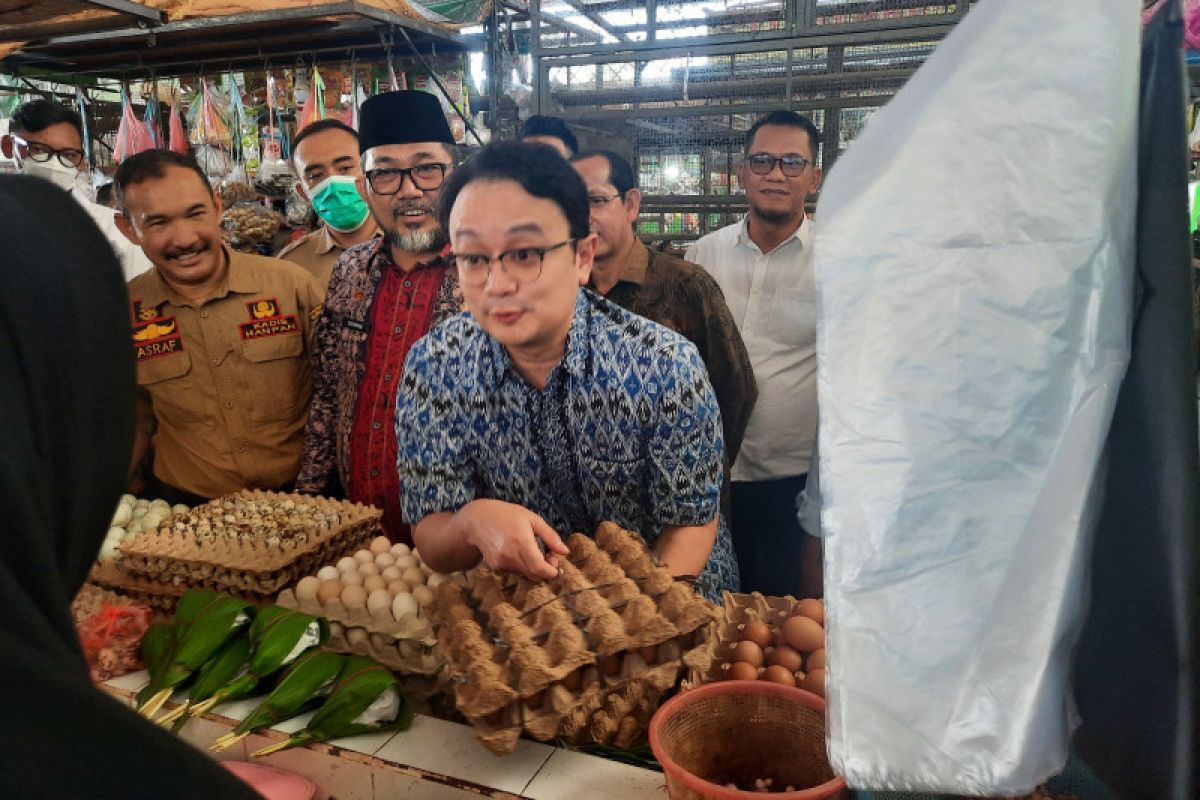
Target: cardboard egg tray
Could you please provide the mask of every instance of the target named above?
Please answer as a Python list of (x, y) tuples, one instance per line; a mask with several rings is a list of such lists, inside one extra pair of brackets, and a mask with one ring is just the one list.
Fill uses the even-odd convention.
[(337, 597), (322, 605), (316, 599), (301, 601), (290, 587), (281, 592), (276, 602), (282, 606), (325, 617), (330, 621), (330, 640), (327, 647), (335, 651), (369, 656), (393, 670), (401, 673), (431, 676), (438, 674), (442, 661), (435, 648), (436, 640), (429, 618), (423, 613), (396, 621), (390, 609), (383, 609), (373, 614), (366, 609), (347, 609)]
[(746, 623), (755, 620), (760, 620), (775, 628), (787, 619), (797, 600), (789, 596), (765, 596), (757, 592), (750, 594), (733, 593), (725, 591), (719, 617), (714, 626), (710, 643), (712, 647), (711, 660), (703, 669), (691, 670), (685, 683), (687, 688), (724, 679), (723, 666), (730, 661), (728, 655), (732, 646), (741, 640), (741, 630)]
[[(166, 521), (154, 531), (143, 532), (121, 543), (121, 569), (133, 577), (150, 582), (167, 593), (170, 586), (194, 587), (205, 586), (265, 602), (302, 576), (359, 548), (378, 530), (381, 511), (370, 506), (303, 495), (247, 490), (216, 499)], [(325, 527), (315, 526), (295, 509), (302, 506), (336, 517), (336, 522)], [(200, 539), (197, 532), (202, 526), (217, 524), (233, 535)], [(246, 516), (241, 512), (250, 503), (270, 506), (269, 519), (263, 522), (261, 512)]]
[(542, 741), (562, 737), (571, 741), (626, 745), (640, 738), (662, 694), (676, 685), (686, 669), (707, 669), (712, 647), (706, 643), (717, 608), (654, 562), (640, 537), (611, 523), (602, 523), (594, 540), (577, 533), (568, 539), (569, 555), (560, 561), (560, 575), (542, 583), (478, 567), (467, 573), (464, 582), (448, 581), (439, 586), (430, 610), (440, 649), (447, 662), (457, 708), (475, 728), (483, 744), (497, 754), (510, 752), (523, 731)]

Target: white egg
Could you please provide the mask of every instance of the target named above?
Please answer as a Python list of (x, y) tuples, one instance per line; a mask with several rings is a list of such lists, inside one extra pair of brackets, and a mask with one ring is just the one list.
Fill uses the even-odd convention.
[(405, 569), (402, 575), (402, 580), (412, 586), (424, 585), (425, 581), (425, 574), (418, 568), (413, 568)]
[(392, 603), (392, 613), (394, 618), (399, 621), (416, 614), (418, 609), (418, 605), (413, 595), (405, 593), (396, 595)]
[(392, 605), (393, 599), (391, 594), (385, 589), (378, 589), (368, 594), (367, 605), (368, 611), (373, 615), (387, 612)]
[(447, 580), (448, 580), (448, 576), (436, 572), (428, 576), (427, 584), (431, 589), (435, 589)]
[(392, 546), (390, 551), (394, 555), (398, 557), (410, 555), (411, 549), (408, 545), (402, 543), (397, 543)]
[(353, 585), (362, 587), (364, 580), (364, 576), (356, 572), (343, 572), (340, 576), (341, 583), (345, 586)]
[(419, 562), (410, 555), (406, 555), (397, 558), (394, 565), (403, 570), (412, 568), (416, 568), (419, 566)]
[(144, 517), (148, 512), (148, 506), (135, 506), (132, 510), (131, 515), (134, 520), (138, 520)]
[(120, 500), (120, 504), (125, 505), (132, 507), (137, 501), (137, 499), (134, 495), (126, 493), (121, 496)]
[(380, 569), (372, 562), (358, 564), (358, 572), (364, 576), (380, 575)]
[(173, 514), (178, 515), (186, 514), (190, 510), (188, 506), (184, 504), (175, 504), (171, 509)]
[(389, 583), (402, 579), (402, 570), (394, 566), (390, 566), (381, 570), (380, 575)]
[(396, 556), (389, 552), (383, 552), (375, 556), (375, 565), (382, 570), (395, 564)]
[(336, 567), (340, 572), (353, 571), (357, 571), (358, 561), (350, 555), (342, 558), (337, 562)]
[(353, 557), (358, 563), (366, 563), (373, 562), (374, 558), (373, 554), (368, 550), (363, 549), (356, 552)]
[(321, 568), (318, 572), (316, 577), (321, 581), (340, 580), (340, 573), (336, 566), (328, 565)]
[(131, 507), (122, 503), (116, 510), (110, 524), (115, 527), (126, 525), (132, 519), (131, 511)]
[(317, 591), (322, 579), (319, 575), (317, 577), (309, 576), (302, 579), (297, 583), (295, 591), (297, 599), (304, 601), (316, 600)]

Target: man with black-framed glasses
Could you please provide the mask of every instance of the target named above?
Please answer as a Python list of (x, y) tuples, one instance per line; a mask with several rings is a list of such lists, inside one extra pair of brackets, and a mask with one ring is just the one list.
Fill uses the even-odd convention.
[(86, 210), (109, 241), (122, 266), (127, 281), (145, 272), (153, 266), (141, 250), (126, 239), (116, 226), (114, 209), (96, 203), (83, 137), (83, 123), (79, 114), (67, 107), (48, 99), (35, 99), (22, 104), (14, 112), (9, 124), (9, 133), (0, 138), (0, 150), (6, 158), (16, 162), (20, 172), (47, 180), (65, 191)]
[(795, 501), (806, 480), (815, 437), (817, 414), (816, 365), (816, 299), (811, 260), (812, 224), (805, 216), (805, 202), (820, 187), (819, 132), (810, 120), (792, 111), (776, 111), (760, 119), (748, 130), (738, 176), (750, 210), (744, 219), (697, 240), (687, 251), (687, 259), (705, 267), (719, 283), (751, 357), (759, 394), (731, 474), (733, 539), (742, 571), (743, 590), (773, 595), (798, 593), (805, 538), (795, 517)]
[(443, 572), (465, 569), (479, 562), (534, 579), (553, 579), (570, 533), (592, 534), (607, 519), (642, 535), (664, 565), (676, 576), (698, 576), (697, 588), (714, 600), (739, 584), (728, 530), (717, 515), (724, 459), (720, 409), (696, 347), (680, 334), (610, 303), (586, 287), (597, 243), (590, 227), (587, 188), (567, 162), (549, 155), (544, 145), (497, 143), (484, 149), (447, 181), (438, 212), (455, 248), (452, 257), (469, 312), (436, 327), (410, 351), (396, 408), (396, 433), (405, 514), (426, 564)]
[(411, 542), (411, 533), (402, 520), (393, 423), (396, 393), (410, 346), (438, 322), (459, 312), (462, 301), (455, 270), (447, 268), (447, 238), (434, 213), (442, 183), (454, 169), (454, 140), (440, 104), (432, 94), (418, 91), (397, 91), (371, 97), (360, 108), (359, 143), (363, 171), (357, 186), (384, 236), (348, 249), (339, 257), (329, 281), (325, 305), (317, 326), (314, 365), (314, 391), (297, 490), (312, 493), (342, 493), (350, 499), (383, 508), (383, 532), (394, 541)]

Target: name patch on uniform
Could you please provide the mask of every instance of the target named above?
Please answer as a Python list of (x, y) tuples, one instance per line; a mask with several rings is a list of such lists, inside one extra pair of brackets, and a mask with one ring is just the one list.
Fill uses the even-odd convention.
[(136, 300), (132, 303), (134, 322), (132, 333), (132, 340), (137, 362), (177, 352), (182, 352), (184, 348), (179, 334), (176, 317), (162, 317), (163, 302), (156, 306), (143, 306), (142, 301)]
[(252, 301), (246, 304), (250, 321), (239, 325), (240, 334), (242, 339), (246, 340), (300, 331), (295, 315), (280, 315), (278, 300), (265, 298)]

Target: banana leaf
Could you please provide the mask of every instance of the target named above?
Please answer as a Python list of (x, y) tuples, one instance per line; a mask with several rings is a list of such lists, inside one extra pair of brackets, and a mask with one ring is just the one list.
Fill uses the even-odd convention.
[(190, 593), (180, 600), (180, 612), (177, 616), (172, 644), (169, 655), (165, 657), (166, 666), (150, 684), (150, 698), (137, 709), (145, 717), (152, 718), (170, 695), (172, 690), (187, 681), (203, 664), (209, 660), (226, 641), (240, 631), (252, 620), (253, 607), (245, 601), (228, 595), (211, 593), (207, 590), (199, 590), (206, 593), (204, 598), (193, 600)]
[(285, 749), (358, 734), (383, 730), (403, 730), (410, 726), (414, 715), (411, 705), (401, 693), (395, 675), (388, 669), (372, 659), (362, 656), (350, 656), (347, 661), (333, 691), (305, 728), (283, 742), (257, 751), (254, 756), (264, 756)]
[(345, 656), (320, 650), (310, 650), (294, 662), (283, 675), (275, 687), (262, 703), (243, 720), (232, 732), (217, 739), (211, 749), (218, 751), (223, 750), (255, 731), (294, 717), (315, 706), (332, 691), (347, 659)]
[(174, 729), (176, 733), (190, 717), (195, 715), (190, 713), (197, 704), (206, 701), (232, 680), (246, 671), (251, 656), (251, 643), (249, 637), (242, 635), (235, 635), (207, 662), (199, 670), (195, 681), (189, 690), (189, 697), (187, 702), (158, 720), (158, 724), (165, 725), (178, 721)]
[(137, 703), (139, 707), (149, 700), (152, 694), (151, 687), (166, 665), (166, 657), (169, 651), (173, 634), (173, 625), (169, 623), (156, 623), (149, 626), (143, 638), (141, 645), (143, 660), (152, 681), (137, 694)]
[(272, 606), (259, 610), (249, 630), (248, 641), (251, 653), (245, 670), (229, 676), (225, 683), (204, 697), (197, 698), (193, 691), (192, 698), (204, 701), (194, 705), (189, 712), (192, 716), (204, 714), (219, 704), (250, 696), (264, 680), (286, 667), (310, 649), (324, 644), (329, 638), (329, 623), (323, 618), (278, 606)]

